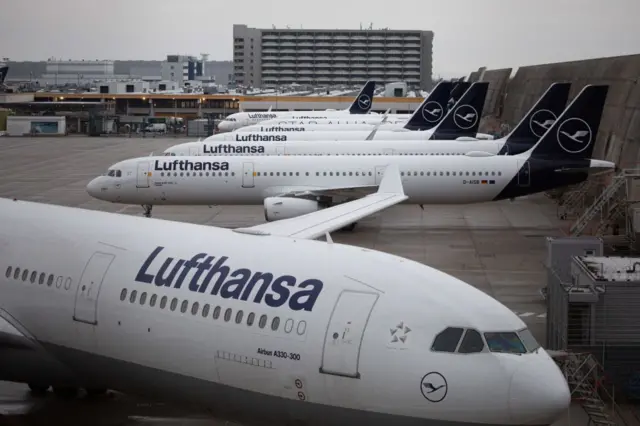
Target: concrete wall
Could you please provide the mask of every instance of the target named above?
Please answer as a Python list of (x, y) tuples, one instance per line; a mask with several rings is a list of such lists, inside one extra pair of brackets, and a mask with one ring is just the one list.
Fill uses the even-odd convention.
[(640, 55), (630, 55), (589, 60), (520, 67), (512, 79), (507, 83), (503, 81), (506, 70), (487, 70), (482, 80), (491, 82), (495, 88), (502, 84), (506, 83), (506, 93), (503, 110), (493, 107), (495, 100), (488, 95), (485, 113), (493, 108), (493, 113), (502, 121), (512, 125), (516, 124), (553, 81), (569, 81), (573, 82), (569, 102), (587, 84), (610, 84), (609, 92), (596, 142), (594, 157), (614, 161), (622, 168), (637, 167), (640, 162), (640, 88), (637, 81), (640, 77)]

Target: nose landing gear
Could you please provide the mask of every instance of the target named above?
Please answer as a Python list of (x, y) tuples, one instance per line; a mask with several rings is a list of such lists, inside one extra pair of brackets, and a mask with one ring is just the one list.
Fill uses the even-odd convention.
[(143, 216), (147, 217), (147, 218), (151, 217), (152, 207), (154, 206), (150, 205), (142, 205), (143, 209), (144, 209)]

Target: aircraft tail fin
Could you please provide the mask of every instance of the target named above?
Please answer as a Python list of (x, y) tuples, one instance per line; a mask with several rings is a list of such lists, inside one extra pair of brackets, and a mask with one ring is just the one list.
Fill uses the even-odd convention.
[(438, 125), (430, 138), (432, 140), (454, 140), (460, 137), (475, 137), (478, 131), (481, 115), (483, 110), (489, 84), (488, 82), (476, 82), (468, 89), (460, 99), (449, 111), (444, 118)]
[(591, 158), (594, 148), (608, 92), (609, 85), (587, 85), (581, 91), (532, 148), (528, 151), (532, 157), (549, 157), (561, 159), (582, 159)]
[(356, 97), (352, 104), (348, 110), (352, 114), (366, 114), (371, 110), (372, 106), (375, 87), (375, 80), (368, 80), (363, 87)]
[(553, 124), (557, 118), (565, 109), (571, 87), (571, 83), (554, 83), (550, 86), (510, 133), (505, 137), (506, 142), (497, 155), (516, 155), (530, 149), (544, 134)]
[(4, 82), (8, 73), (9, 67), (6, 65), (0, 65), (0, 86), (4, 86)]
[(455, 83), (444, 81), (440, 81), (431, 92), (416, 109), (403, 128), (410, 130), (430, 130), (440, 123), (446, 112), (445, 108), (447, 100), (450, 98), (450, 94)]
[(464, 82), (463, 78), (454, 83), (454, 87), (451, 91), (451, 94), (446, 106), (447, 108), (445, 112), (448, 112), (460, 99), (468, 90), (472, 83)]

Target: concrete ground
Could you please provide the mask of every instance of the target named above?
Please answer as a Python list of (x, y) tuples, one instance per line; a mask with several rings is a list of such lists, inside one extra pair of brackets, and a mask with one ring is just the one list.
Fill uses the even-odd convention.
[[(449, 273), (488, 293), (517, 313), (528, 325), (540, 342), (544, 344), (546, 308), (538, 290), (545, 286), (546, 273), (543, 262), (546, 254), (544, 237), (561, 235), (560, 227), (563, 223), (556, 218), (554, 204), (542, 194), (524, 199), (475, 205), (448, 206), (426, 206), (424, 211), (417, 206), (405, 205), (395, 207), (360, 222), (353, 233), (339, 232), (332, 236), (335, 242), (363, 246), (413, 259)], [(120, 160), (162, 152), (165, 148), (184, 141), (171, 138), (100, 138), (75, 137), (0, 138), (0, 197), (6, 197), (135, 215), (142, 214), (142, 207), (112, 204), (92, 199), (84, 190), (89, 180), (107, 170), (108, 166)], [(154, 207), (154, 217), (225, 227), (250, 226), (264, 221), (262, 206), (236, 206), (184, 207)], [(70, 424), (84, 424), (87, 407), (80, 402), (62, 402), (52, 398), (33, 402), (26, 393), (26, 386), (0, 383), (0, 412), (32, 413), (26, 418), (21, 415), (9, 416), (16, 424), (23, 424), (20, 419), (38, 418), (39, 407), (57, 412)], [(126, 397), (117, 395), (99, 409), (106, 408), (100, 424), (111, 425), (140, 421), (139, 416), (165, 416), (165, 411), (182, 418), (177, 424), (184, 424), (186, 413), (155, 404), (142, 406)], [(587, 421), (579, 408), (559, 424), (586, 425)], [(92, 402), (90, 412), (96, 415), (96, 402)], [(151, 424), (165, 421), (147, 419)], [(73, 413), (65, 408), (74, 407)]]

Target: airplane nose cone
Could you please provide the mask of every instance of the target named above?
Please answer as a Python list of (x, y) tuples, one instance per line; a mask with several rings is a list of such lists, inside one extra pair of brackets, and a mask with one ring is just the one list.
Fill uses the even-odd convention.
[(99, 180), (99, 178), (94, 178), (94, 179), (90, 181), (87, 185), (86, 189), (88, 194), (93, 197), (95, 198), (102, 199), (101, 194), (101, 186)]
[(551, 358), (544, 356), (543, 359), (538, 358), (541, 354), (528, 355), (539, 359), (533, 363), (525, 362), (515, 373), (511, 381), (509, 408), (512, 421), (522, 425), (545, 425), (554, 423), (569, 407), (571, 402), (570, 390), (565, 378), (560, 370)]
[(219, 122), (218, 129), (221, 132), (227, 132), (231, 131), (231, 128), (230, 123), (224, 121), (220, 123)]

